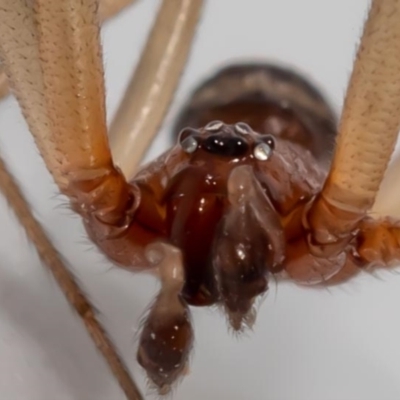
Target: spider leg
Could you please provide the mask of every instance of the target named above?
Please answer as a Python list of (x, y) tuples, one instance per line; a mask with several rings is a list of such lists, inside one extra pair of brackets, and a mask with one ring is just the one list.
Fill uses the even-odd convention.
[(334, 285), (342, 283), (354, 277), (362, 271), (372, 271), (378, 268), (388, 268), (397, 267), (400, 260), (400, 220), (390, 217), (383, 217), (378, 219), (368, 216), (362, 220), (358, 226), (357, 239), (351, 252), (348, 256), (344, 264), (338, 272), (330, 278), (323, 281), (322, 285)]
[(28, 237), (35, 247), (42, 261), (49, 269), (63, 292), (69, 303), (75, 310), (85, 325), (86, 329), (97, 347), (103, 355), (120, 384), (128, 399), (137, 400), (142, 399), (140, 393), (135, 384), (132, 380), (124, 363), (118, 354), (114, 346), (96, 317), (96, 313), (94, 308), (87, 299), (82, 290), (78, 285), (59, 254), (50, 241), (39, 222), (33, 217), (29, 206), (19, 188), (11, 175), (8, 171), (2, 159), (0, 157), (0, 190), (5, 197), (24, 229)]
[[(100, 0), (99, 11), (99, 16), (102, 22), (114, 16), (123, 10), (124, 8), (133, 3), (137, 0)], [(9, 89), (6, 74), (3, 68), (0, 63), (0, 99), (1, 99), (9, 94)]]
[(198, 18), (203, 4), (203, 0), (164, 0), (161, 6), (137, 68), (132, 77), (116, 116), (110, 127), (110, 141), (114, 159), (125, 174), (128, 180), (132, 178), (140, 161), (156, 133), (161, 123), (170, 103), (186, 61)]
[[(113, 165), (107, 139), (104, 92), (104, 83), (97, 15), (97, 0), (84, 1), (70, 0), (63, 2), (48, 2), (37, 0), (32, 8), (21, 1), (3, 0), (0, 15), (1, 24), (0, 31), (1, 37), (0, 50), (7, 73), (26, 120), (49, 170), (52, 174), (61, 191), (69, 196), (81, 211), (85, 209), (108, 210), (107, 216), (118, 219), (130, 196), (130, 190), (123, 176)], [(101, 218), (109, 220), (103, 213)], [(105, 194), (104, 185), (109, 189)]]
[[(385, 171), (394, 148), (400, 124), (400, 80), (398, 79), (400, 71), (400, 2), (396, 0), (374, 0), (365, 27), (347, 92), (339, 129), (336, 148), (331, 169), (321, 195), (314, 203), (309, 215), (314, 240), (317, 244), (326, 245), (324, 250), (327, 254), (334, 248), (334, 253), (341, 252), (361, 220), (373, 204)], [(339, 247), (337, 243), (344, 243)], [(334, 244), (331, 248), (328, 244)]]
[(117, 14), (123, 9), (129, 5), (136, 2), (138, 0), (100, 0), (99, 11), (99, 13), (101, 20), (105, 20)]
[(400, 221), (389, 217), (378, 220), (370, 218), (364, 219), (360, 225), (360, 231), (358, 237), (359, 238), (357, 252), (365, 265), (372, 267), (383, 267), (398, 266), (398, 262), (400, 261)]
[[(104, 92), (97, 12), (98, 3), (93, 0), (84, 1), (76, 0), (55, 1), (37, 0), (33, 5), (23, 0), (0, 0), (0, 52), (2, 61), (28, 124), (48, 167), (60, 189), (74, 199), (78, 197), (82, 200), (79, 204), (81, 208), (107, 209), (108, 213), (101, 214), (105, 218), (116, 211), (114, 207), (110, 210), (109, 205), (126, 201), (129, 189), (122, 175), (113, 166), (107, 141), (104, 104)], [(84, 319), (87, 329), (98, 347), (106, 357), (110, 367), (129, 399), (138, 400), (143, 399), (136, 385), (127, 373), (102, 329), (96, 321), (92, 310), (73, 280), (63, 267), (40, 227), (27, 213), (27, 206), (23, 202), (5, 174), (4, 177), (4, 190), (15, 190), (9, 195), (13, 205), (18, 204), (17, 214), (22, 217), (25, 228), (70, 301)], [(101, 186), (105, 184), (110, 191), (95, 190), (97, 185)], [(91, 194), (85, 197), (85, 190)]]
[(378, 268), (388, 268), (397, 267), (400, 260), (400, 221), (390, 217), (375, 219), (371, 217), (366, 217), (361, 221), (353, 254), (348, 257), (344, 266), (338, 273), (331, 278), (323, 282), (324, 285), (333, 285), (341, 283), (348, 280), (356, 275), (363, 270), (372, 271)]

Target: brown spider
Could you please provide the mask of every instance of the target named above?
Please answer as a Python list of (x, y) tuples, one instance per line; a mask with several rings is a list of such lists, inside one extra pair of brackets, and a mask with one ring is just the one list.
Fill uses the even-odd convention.
[(126, 358), (126, 357), (125, 356), (125, 358)]

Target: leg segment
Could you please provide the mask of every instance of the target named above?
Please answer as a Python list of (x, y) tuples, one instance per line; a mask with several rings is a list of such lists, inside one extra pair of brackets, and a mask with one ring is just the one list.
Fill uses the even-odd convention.
[(123, 171), (128, 180), (132, 178), (141, 159), (156, 133), (169, 106), (186, 61), (202, 6), (204, 0), (164, 0), (160, 9), (138, 66), (131, 80), (123, 100), (110, 129), (111, 146), (115, 162)]
[[(101, 21), (105, 21), (105, 20), (110, 18), (122, 11), (126, 7), (130, 4), (135, 2), (137, 0), (100, 0), (99, 14)], [(0, 66), (0, 99), (4, 97), (9, 94), (9, 89), (6, 75), (1, 65)]]
[(130, 376), (124, 363), (116, 352), (115, 348), (102, 327), (96, 318), (95, 311), (77, 284), (74, 278), (62, 261), (59, 255), (53, 246), (40, 225), (31, 214), (30, 209), (23, 196), (12, 177), (8, 172), (2, 160), (0, 158), (0, 190), (6, 198), (24, 229), (29, 239), (35, 246), (40, 257), (43, 262), (49, 269), (69, 302), (80, 317), (85, 325), (86, 329), (97, 347), (102, 354), (126, 395), (129, 400), (141, 400), (142, 397), (135, 383)]
[(97, 18), (97, 2), (93, 0), (83, 2), (76, 0), (70, 0), (62, 2), (50, 2), (37, 0), (32, 7), (22, 0), (4, 0), (0, 9), (0, 52), (6, 70), (31, 132), (34, 136), (43, 157), (61, 191), (70, 196), (76, 210), (82, 214), (94, 211), (101, 222), (108, 223), (119, 223), (126, 218), (126, 211), (131, 201), (131, 191), (122, 175), (113, 165), (108, 144), (104, 103), (104, 84)]
[(348, 256), (345, 265), (340, 271), (331, 278), (324, 282), (324, 285), (332, 285), (341, 283), (346, 281), (353, 277), (363, 270), (370, 271), (379, 268), (384, 268), (397, 267), (400, 260), (400, 221), (387, 217), (379, 220), (367, 217), (359, 224), (359, 231), (353, 251)]
[[(126, 253), (124, 237), (120, 240), (119, 234), (129, 227), (135, 240), (135, 249), (147, 240), (148, 235), (141, 235), (140, 227), (130, 225), (134, 212), (138, 204), (137, 187), (128, 185), (122, 174), (113, 164), (108, 144), (105, 113), (104, 86), (96, 0), (72, 0), (58, 1), (36, 0), (30, 3), (23, 0), (0, 0), (0, 55), (11, 84), (30, 128), (48, 168), (62, 192), (69, 196), (76, 211), (82, 215), (87, 224), (91, 223), (92, 233), (101, 247), (109, 238), (113, 246)], [(149, 43), (156, 47), (162, 43), (166, 44), (168, 57), (155, 68), (158, 72), (153, 78), (161, 77), (167, 89), (172, 80), (176, 84), (190, 44), (188, 37), (193, 30), (202, 0), (167, 0), (160, 16), (161, 22), (173, 20), (171, 35), (167, 36), (167, 43), (156, 40), (167, 32), (156, 28)], [(91, 310), (68, 275), (55, 271), (57, 276), (70, 301), (83, 307), (80, 311), (97, 345), (113, 359), (110, 363), (114, 371), (118, 371), (121, 384), (129, 399), (140, 400), (141, 396), (133, 382), (128, 377), (112, 350), (110, 343), (100, 334)], [(169, 89), (161, 91), (161, 103), (169, 104)], [(151, 70), (154, 60), (149, 54), (142, 64)], [(40, 242), (33, 240), (41, 235), (35, 231), (30, 237), (40, 250)], [(158, 110), (158, 104), (151, 112)], [(174, 59), (180, 60), (176, 66)]]
[[(399, 78), (400, 60), (400, 2), (396, 0), (374, 0), (364, 30), (346, 97), (344, 108), (339, 128), (339, 134), (332, 167), (324, 188), (319, 198), (314, 204), (309, 216), (315, 241), (320, 244), (325, 244), (325, 256), (334, 248), (334, 252), (341, 252), (360, 221), (372, 206), (384, 173), (393, 150), (400, 124), (400, 82)], [(344, 246), (337, 246), (341, 241)]]
[[(99, 33), (97, 22), (97, 2), (74, 0), (48, 2), (40, 0), (34, 2), (33, 8), (22, 0), (5, 0), (0, 2), (0, 53), (6, 70), (31, 131), (34, 136), (47, 165), (60, 189), (71, 197), (76, 209), (81, 213), (92, 212), (104, 223), (118, 223), (126, 213), (126, 206), (131, 200), (130, 189), (120, 172), (113, 167), (107, 140), (104, 104), (104, 94)], [(106, 357), (128, 398), (138, 400), (142, 398), (136, 386), (127, 373), (109, 341), (95, 319), (92, 309), (71, 277), (64, 268), (40, 227), (31, 217), (27, 207), (6, 176), (3, 190), (14, 190), (14, 194), (6, 192), (10, 200), (42, 258), (52, 271), (71, 304), (76, 308), (96, 344)]]
[(114, 16), (124, 9), (124, 8), (133, 3), (137, 1), (135, 0), (100, 0), (99, 11), (100, 19), (103, 21), (109, 18)]
[(366, 218), (360, 225), (360, 232), (358, 235), (358, 246), (357, 251), (364, 263), (373, 267), (385, 267), (395, 265), (397, 266), (400, 259), (400, 221), (388, 217), (380, 220), (376, 220), (371, 218)]

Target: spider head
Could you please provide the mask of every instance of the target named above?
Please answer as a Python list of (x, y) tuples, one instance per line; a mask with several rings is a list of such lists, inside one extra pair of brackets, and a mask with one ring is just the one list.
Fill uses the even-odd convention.
[(166, 197), (169, 206), (168, 218), (170, 222), (171, 242), (183, 251), (187, 279), (183, 291), (185, 300), (194, 305), (220, 304), (227, 313), (231, 326), (236, 330), (241, 330), (246, 326), (250, 326), (254, 320), (253, 305), (255, 299), (267, 290), (267, 276), (272, 269), (281, 267), (283, 247), (280, 222), (277, 214), (258, 178), (261, 164), (267, 164), (275, 149), (275, 139), (270, 135), (261, 135), (253, 131), (248, 124), (240, 123), (229, 125), (219, 121), (214, 121), (199, 129), (186, 128), (179, 134), (179, 145), (186, 156), (186, 164), (171, 181)]

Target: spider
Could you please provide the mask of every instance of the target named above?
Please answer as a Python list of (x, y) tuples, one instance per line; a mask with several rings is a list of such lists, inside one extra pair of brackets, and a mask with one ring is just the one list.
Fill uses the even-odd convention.
[[(268, 315), (268, 317), (265, 317), (265, 325), (268, 326), (271, 324), (272, 320), (270, 319), (272, 315)], [(267, 360), (263, 359), (265, 360), (261, 360), (260, 365), (257, 365), (258, 369), (262, 369), (262, 367)], [(279, 318), (278, 317), (277, 322), (284, 323), (284, 321), (283, 321), (286, 316), (281, 316), (281, 318)], [(200, 339), (201, 341), (201, 331), (200, 334), (196, 328), (196, 335), (199, 341)], [(76, 260), (76, 262), (71, 263), (74, 265), (80, 265), (81, 263), (81, 261)], [(260, 374), (260, 379), (260, 380), (264, 379), (268, 379), (266, 378), (261, 378), (261, 376), (263, 376), (266, 374)], [(97, 264), (96, 266), (92, 268), (94, 269), (91, 271), (95, 271), (95, 267), (97, 268)], [(199, 357), (200, 355), (201, 354), (197, 354), (196, 357)], [(244, 393), (243, 396), (237, 398), (244, 398)], [(130, 318), (130, 316), (127, 310), (127, 314)], [(124, 278), (127, 279), (126, 275), (124, 275)], [(270, 310), (268, 310), (268, 314), (270, 314)], [(262, 343), (265, 344), (263, 340), (260, 344)], [(291, 358), (290, 357), (288, 361), (290, 362)], [(257, 327), (257, 331), (259, 329), (258, 325)], [(222, 393), (224, 394), (227, 392), (225, 391)], [(129, 309), (129, 312), (131, 312), (131, 309)], [(264, 314), (267, 311), (263, 311)], [(107, 315), (106, 311), (105, 313), (104, 311), (105, 315)], [(193, 395), (191, 395), (191, 398), (193, 398)], [(195, 372), (195, 370), (193, 373), (194, 376)], [(254, 380), (252, 384), (254, 385)], [(82, 395), (82, 393), (80, 397), (84, 396)], [(266, 331), (262, 332), (265, 333), (266, 333)], [(254, 398), (258, 398), (260, 397), (256, 397)], [(139, 278), (134, 277), (137, 279)], [(29, 300), (29, 296), (28, 299), (26, 300)], [(198, 388), (197, 393), (199, 390)], [(93, 261), (92, 261), (93, 263), (95, 262)], [(101, 308), (100, 308), (100, 309), (104, 310)], [(285, 345), (284, 342), (283, 345)], [(248, 384), (251, 385), (251, 383)], [(264, 49), (263, 52), (264, 54)], [(299, 309), (300, 311), (300, 306)], [(261, 312), (260, 315), (261, 317)], [(228, 339), (223, 339), (226, 340)], [(226, 389), (225, 387), (224, 390)], [(294, 397), (297, 398), (299, 397)]]

